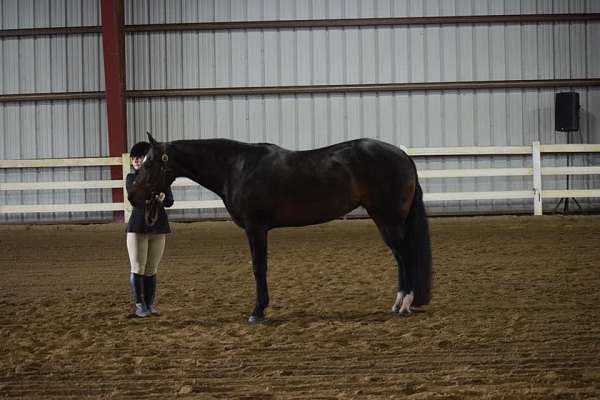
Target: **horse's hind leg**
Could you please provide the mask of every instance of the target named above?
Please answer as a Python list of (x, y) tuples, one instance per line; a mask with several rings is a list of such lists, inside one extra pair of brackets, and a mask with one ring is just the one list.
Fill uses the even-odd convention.
[(392, 312), (403, 314), (411, 312), (411, 306), (414, 299), (414, 294), (410, 284), (410, 279), (408, 275), (408, 269), (405, 264), (404, 260), (400, 253), (396, 250), (392, 250), (397, 263), (398, 275), (398, 290), (395, 302), (392, 307)]
[(403, 255), (406, 254), (405, 247), (405, 240), (406, 233), (404, 225), (404, 220), (393, 223), (387, 223), (380, 217), (370, 212), (371, 215), (377, 226), (384, 241), (391, 250), (397, 263), (398, 281), (398, 290), (395, 302), (392, 308), (393, 312), (402, 314), (411, 312), (411, 305), (414, 298), (414, 294), (411, 285), (411, 278), (409, 275), (409, 270), (406, 265), (406, 261)]

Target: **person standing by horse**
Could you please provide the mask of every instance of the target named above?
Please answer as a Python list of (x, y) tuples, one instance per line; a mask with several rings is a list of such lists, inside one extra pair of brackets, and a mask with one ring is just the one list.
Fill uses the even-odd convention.
[[(131, 267), (130, 282), (133, 294), (135, 307), (135, 316), (140, 317), (146, 317), (160, 314), (155, 306), (156, 301), (157, 271), (164, 251), (167, 234), (171, 232), (165, 207), (171, 207), (174, 201), (171, 189), (167, 187), (165, 191), (157, 194), (142, 207), (134, 207), (128, 222), (126, 243)], [(128, 193), (132, 190), (136, 177), (151, 146), (149, 142), (138, 142), (131, 148), (130, 155), (134, 171), (126, 176), (126, 188)]]

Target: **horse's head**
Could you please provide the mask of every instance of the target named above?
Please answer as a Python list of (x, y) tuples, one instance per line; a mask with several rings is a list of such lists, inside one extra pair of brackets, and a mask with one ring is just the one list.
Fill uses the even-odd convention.
[(147, 154), (141, 167), (129, 192), (128, 198), (132, 205), (136, 207), (144, 207), (148, 201), (154, 198), (154, 196), (162, 192), (165, 193), (175, 178), (169, 167), (169, 158), (166, 152), (166, 144), (156, 142), (149, 132), (147, 133), (151, 148)]

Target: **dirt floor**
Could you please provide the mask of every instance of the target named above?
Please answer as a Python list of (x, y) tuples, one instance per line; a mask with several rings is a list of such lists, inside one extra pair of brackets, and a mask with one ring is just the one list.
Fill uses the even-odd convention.
[(268, 310), (269, 322), (255, 327), (245, 322), (253, 306), (254, 285), (244, 233), (230, 222), (175, 223), (159, 273), (159, 307), (163, 315), (142, 320), (129, 318), (132, 309), (128, 281), (128, 262), (123, 225), (51, 226), (0, 226), (0, 398), (51, 399), (195, 398), (292, 399), (398, 398), (407, 399), (600, 399), (600, 216), (564, 216), (431, 218), (435, 274), (432, 304), (408, 318), (389, 313), (395, 296), (396, 276), (393, 260), (370, 220), (339, 221), (312, 227), (271, 231), (269, 277), (272, 305)]

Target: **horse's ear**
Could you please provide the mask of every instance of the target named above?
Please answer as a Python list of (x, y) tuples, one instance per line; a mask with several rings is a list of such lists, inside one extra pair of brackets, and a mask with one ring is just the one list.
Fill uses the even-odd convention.
[(148, 130), (147, 133), (146, 131), (150, 144), (153, 146), (151, 147), (155, 147), (159, 144), (158, 143), (152, 136)]

